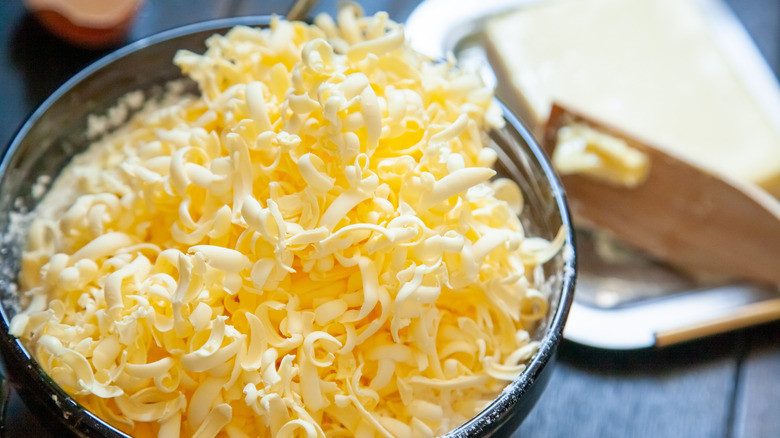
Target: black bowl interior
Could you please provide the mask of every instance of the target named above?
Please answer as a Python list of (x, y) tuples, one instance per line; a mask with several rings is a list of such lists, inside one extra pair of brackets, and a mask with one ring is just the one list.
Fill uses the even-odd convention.
[[(21, 342), (8, 334), (8, 324), (20, 305), (15, 282), (24, 240), (25, 214), (33, 210), (38, 200), (34, 188), (41, 175), (56, 177), (72, 156), (88, 147), (87, 120), (89, 115), (103, 114), (129, 91), (141, 90), (151, 97), (161, 92), (165, 83), (182, 77), (171, 61), (177, 49), (188, 49), (201, 53), (205, 48), (204, 41), (211, 34), (224, 32), (235, 25), (267, 25), (270, 17), (241, 17), (201, 23), (172, 30), (138, 41), (103, 58), (74, 77), (47, 99), (22, 127), (11, 143), (0, 165), (0, 282), (0, 347), (10, 381), (33, 412), (60, 437), (66, 430), (77, 436), (127, 436), (97, 418), (67, 395), (41, 369)], [(550, 313), (537, 331), (536, 338), (542, 343), (539, 352), (533, 357), (524, 373), (478, 416), (451, 432), (448, 436), (476, 436), (503, 435), (517, 427), (539, 397), (546, 383), (573, 296), (575, 269), (574, 244), (569, 215), (562, 188), (542, 152), (524, 126), (504, 108), (508, 127), (491, 134), (499, 155), (498, 172), (519, 182), (527, 205), (522, 219), (528, 233), (552, 240), (561, 225), (568, 228), (566, 248), (543, 267), (550, 294)]]

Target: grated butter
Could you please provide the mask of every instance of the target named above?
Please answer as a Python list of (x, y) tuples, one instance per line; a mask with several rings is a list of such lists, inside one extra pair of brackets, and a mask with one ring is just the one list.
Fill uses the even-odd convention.
[(22, 338), (51, 377), (88, 409), (132, 436), (246, 437), (251, 436), (432, 436), (442, 434), (474, 416), (520, 373), (539, 345), (528, 335), (548, 309), (547, 295), (533, 284), (533, 271), (562, 247), (563, 232), (553, 243), (526, 235), (515, 211), (523, 207), (521, 192), (508, 180), (491, 181), (495, 154), (486, 148), (487, 130), (501, 126), (502, 119), (490, 93), (475, 76), (458, 71), (450, 63), (433, 63), (407, 48), (401, 27), (382, 13), (366, 18), (350, 5), (335, 20), (322, 15), (312, 25), (275, 19), (268, 30), (239, 27), (208, 39), (205, 55), (180, 51), (173, 61), (199, 85), (202, 95), (146, 105), (131, 120), (75, 158), (54, 183), (31, 225), (20, 280), (27, 308), (12, 320), (11, 333)]

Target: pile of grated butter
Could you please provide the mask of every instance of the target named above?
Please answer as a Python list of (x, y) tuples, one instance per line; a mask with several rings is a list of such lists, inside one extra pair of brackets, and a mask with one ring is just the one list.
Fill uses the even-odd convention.
[(199, 85), (202, 95), (151, 104), (72, 161), (51, 188), (30, 229), (20, 279), (26, 309), (13, 318), (11, 332), (25, 341), (42, 367), (75, 399), (117, 428), (135, 436), (212, 437), (436, 436), (458, 426), (482, 410), (523, 368), (538, 347), (529, 334), (548, 309), (548, 297), (533, 284), (533, 271), (561, 248), (563, 233), (553, 242), (526, 236), (516, 213), (524, 204), (518, 187), (508, 180), (491, 180), (496, 154), (487, 147), (487, 131), (502, 126), (501, 112), (478, 77), (457, 70), (451, 63), (435, 63), (408, 49), (402, 27), (382, 13), (367, 17), (350, 5), (333, 18), (320, 15), (312, 25), (275, 19), (268, 29), (238, 27), (209, 39), (204, 55), (180, 51), (173, 62)]

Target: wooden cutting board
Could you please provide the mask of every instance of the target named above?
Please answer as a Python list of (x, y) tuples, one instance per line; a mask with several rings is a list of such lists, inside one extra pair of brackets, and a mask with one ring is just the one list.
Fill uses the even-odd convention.
[(559, 128), (575, 122), (583, 123), (599, 131), (623, 140), (630, 146), (646, 154), (650, 160), (650, 169), (646, 180), (635, 188), (620, 187), (583, 175), (574, 174), (561, 176), (575, 218), (589, 222), (600, 229), (607, 230), (626, 243), (659, 259), (701, 278), (716, 281), (743, 279), (780, 286), (780, 202), (758, 187), (708, 171), (675, 155), (671, 152), (644, 142), (617, 129), (556, 104), (553, 108), (544, 132), (543, 146), (550, 157), (557, 144), (557, 136)]

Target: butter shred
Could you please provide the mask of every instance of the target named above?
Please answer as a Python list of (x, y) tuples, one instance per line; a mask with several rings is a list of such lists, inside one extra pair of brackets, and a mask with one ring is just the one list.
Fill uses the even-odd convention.
[(116, 427), (135, 436), (243, 437), (248, 436), (432, 436), (444, 433), (473, 417), (519, 374), (538, 346), (529, 334), (547, 311), (547, 298), (531, 274), (560, 248), (562, 236), (551, 242), (527, 236), (516, 214), (523, 208), (522, 194), (513, 182), (494, 178), (495, 153), (487, 149), (489, 130), (502, 127), (499, 107), (479, 79), (447, 62), (433, 62), (407, 48), (402, 27), (382, 13), (367, 17), (349, 5), (335, 19), (322, 15), (311, 25), (274, 19), (269, 28), (238, 27), (209, 39), (203, 55), (180, 50), (173, 62), (199, 86), (200, 95), (148, 103), (135, 117), (76, 157), (51, 188), (30, 229), (20, 279), (27, 308), (12, 320), (12, 333), (24, 340), (44, 369), (76, 400)]

